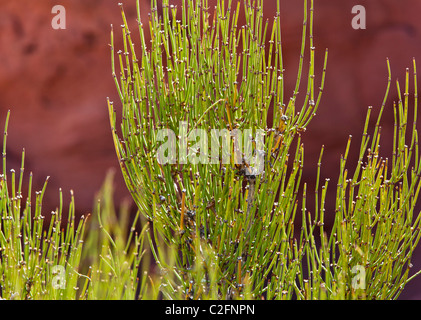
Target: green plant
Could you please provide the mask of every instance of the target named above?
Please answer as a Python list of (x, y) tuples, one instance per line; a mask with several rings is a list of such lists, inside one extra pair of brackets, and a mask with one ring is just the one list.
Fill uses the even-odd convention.
[[(316, 100), (314, 86), (313, 1), (305, 5), (300, 63), (295, 89), (289, 101), (285, 103), (279, 12), (277, 12), (271, 28), (262, 18), (263, 1), (244, 1), (243, 6), (246, 24), (239, 27), (240, 3), (218, 1), (212, 18), (209, 13), (207, 1), (184, 0), (181, 10), (181, 20), (177, 20), (177, 9), (164, 0), (160, 17), (154, 0), (149, 21), (151, 44), (147, 43), (138, 3), (138, 24), (141, 48), (135, 47), (126, 17), (122, 7), (122, 31), (124, 48), (116, 53), (111, 32), (112, 69), (122, 106), (121, 132), (117, 125), (117, 116), (112, 102), (108, 100), (111, 124), (116, 150), (127, 186), (142, 213), (151, 222), (150, 242), (155, 259), (163, 273), (161, 290), (166, 298), (215, 299), (237, 298), (300, 299), (396, 298), (408, 281), (411, 256), (420, 236), (420, 221), (413, 211), (418, 197), (420, 168), (415, 120), (409, 146), (405, 143), (408, 111), (408, 74), (406, 79), (405, 98), (395, 108), (396, 123), (393, 162), (380, 158), (380, 113), (370, 146), (368, 132), (369, 110), (360, 152), (360, 159), (353, 177), (349, 178), (345, 168), (350, 141), (342, 159), (336, 201), (335, 222), (328, 236), (324, 228), (324, 206), (328, 181), (320, 188), (321, 180), (317, 178), (316, 216), (312, 218), (306, 210), (306, 184), (301, 202), (303, 223), (298, 236), (294, 235), (294, 221), (300, 203), (298, 197), (303, 160), (303, 147), (300, 143), (300, 136), (318, 108), (323, 88), (326, 63), (325, 59), (320, 91)], [(200, 126), (212, 137), (211, 129), (234, 131), (250, 129), (254, 133), (260, 130), (264, 132), (264, 147), (253, 151), (265, 153), (264, 168), (260, 174), (251, 173), (246, 152), (241, 153), (234, 138), (229, 140), (230, 161), (226, 163), (220, 153), (212, 163), (213, 152), (206, 143), (197, 143), (197, 135), (187, 141), (179, 138), (186, 132), (188, 137)], [(302, 106), (297, 108), (296, 103), (302, 75), (307, 36), (310, 52), (306, 94)], [(178, 141), (170, 137), (162, 144), (162, 132), (179, 132)], [(273, 104), (273, 129), (267, 126), (269, 110)], [(291, 161), (290, 148), (295, 141), (298, 145)], [(186, 147), (191, 157), (201, 161), (186, 161)], [(171, 160), (163, 165), (159, 157)], [(115, 54), (120, 73), (116, 73)], [(410, 169), (409, 164), (414, 157), (414, 167)], [(167, 149), (159, 153), (164, 143)], [(381, 114), (386, 103), (388, 87)]]
[[(76, 219), (73, 192), (66, 216), (61, 189), (57, 209), (47, 215), (43, 212), (42, 205), (48, 178), (41, 191), (33, 192), (31, 172), (25, 201), (24, 151), (19, 175), (13, 169), (7, 172), (6, 143), (9, 116), (8, 112), (4, 131), (2, 173), (0, 177), (0, 299), (156, 299), (160, 298), (177, 299), (396, 299), (409, 281), (421, 272), (411, 272), (411, 258), (420, 238), (420, 215), (415, 210), (420, 190), (421, 167), (416, 126), (418, 102), (416, 67), (414, 60), (414, 106), (412, 126), (408, 123), (410, 74), (407, 69), (403, 94), (399, 82), (395, 83), (400, 98), (393, 106), (395, 121), (392, 159), (383, 158), (380, 149), (381, 117), (386, 110), (391, 81), (390, 65), (388, 61), (389, 80), (375, 128), (369, 128), (370, 108), (367, 114), (358, 160), (351, 175), (347, 163), (351, 138), (341, 159), (335, 212), (325, 212), (329, 180), (321, 181), (322, 148), (316, 184), (315, 212), (311, 215), (306, 208), (307, 185), (300, 182), (303, 163), (303, 148), (299, 138), (319, 106), (321, 95), (314, 92), (313, 1), (305, 4), (302, 44), (296, 86), (289, 101), (285, 103), (279, 16), (278, 12), (271, 28), (262, 21), (262, 1), (244, 1), (245, 27), (237, 27), (241, 6), (220, 0), (213, 19), (209, 20), (206, 1), (184, 0), (180, 22), (176, 20), (177, 10), (164, 1), (162, 18), (157, 13), (155, 0), (150, 18), (151, 48), (147, 46), (138, 7), (141, 55), (137, 58), (126, 18), (122, 9), (124, 51), (117, 52), (121, 74), (118, 79), (115, 71), (113, 33), (112, 40), (113, 73), (122, 104), (121, 133), (117, 125), (117, 114), (109, 100), (110, 119), (117, 154), (126, 183), (139, 209), (133, 220), (125, 203), (117, 213), (113, 202), (112, 171), (106, 179), (92, 213)], [(224, 162), (225, 153), (218, 154), (214, 163), (214, 153), (194, 137), (184, 145), (183, 139), (162, 141), (162, 132), (177, 131), (181, 123), (188, 137), (197, 128), (227, 130), (229, 134), (251, 130), (253, 153), (241, 148), (237, 136), (217, 145), (228, 148), (229, 161)], [(295, 108), (303, 70), (307, 36), (310, 55), (307, 76), (307, 89), (301, 108)], [(190, 153), (173, 158), (171, 151), (186, 148)], [(323, 225), (327, 214), (335, 217), (332, 228)], [(266, 126), (273, 105), (273, 129)], [(264, 162), (252, 162), (253, 156), (264, 154)], [(159, 274), (150, 269), (153, 257), (159, 268)], [(294, 226), (297, 213), (302, 215), (302, 225)], [(160, 163), (159, 156), (177, 162)], [(325, 61), (321, 81), (322, 93), (326, 66)], [(158, 153), (163, 144), (168, 148), (163, 154)], [(258, 139), (258, 132), (263, 133), (263, 140)]]
[[(310, 240), (310, 245), (307, 249), (308, 259), (312, 274), (304, 286), (304, 298), (335, 298), (396, 299), (409, 281), (421, 272), (410, 274), (412, 254), (420, 239), (420, 215), (415, 211), (421, 185), (420, 180), (421, 169), (416, 126), (417, 116), (417, 87), (416, 66), (414, 61), (414, 113), (412, 126), (408, 125), (409, 102), (409, 72), (407, 68), (403, 100), (399, 82), (396, 83), (399, 100), (393, 107), (395, 119), (392, 159), (383, 158), (380, 153), (381, 119), (390, 89), (391, 75), (389, 61), (387, 61), (389, 78), (385, 96), (375, 127), (370, 136), (368, 126), (371, 110), (371, 106), (368, 111), (361, 143), (360, 154), (353, 176), (349, 178), (346, 163), (351, 141), (350, 137), (344, 154), (341, 158), (339, 177), (336, 194), (335, 222), (329, 236), (324, 232), (324, 206), (328, 181), (321, 187), (320, 204), (316, 203), (317, 216), (313, 219), (308, 217), (309, 228), (304, 227), (304, 237)], [(316, 225), (320, 227), (320, 250), (316, 249), (314, 234)], [(411, 129), (409, 144), (407, 128)], [(320, 193), (318, 180), (316, 194)], [(303, 217), (307, 216), (303, 209)]]
[(3, 145), (3, 165), (0, 180), (0, 299), (49, 299), (114, 299), (155, 298), (159, 294), (146, 286), (147, 274), (138, 275), (138, 268), (147, 269), (142, 263), (148, 264), (148, 259), (144, 259), (144, 240), (145, 228), (140, 232), (136, 231), (138, 214), (130, 229), (128, 222), (129, 211), (123, 206), (117, 217), (112, 200), (112, 175), (110, 174), (104, 184), (103, 190), (98, 194), (99, 200), (93, 215), (82, 216), (76, 221), (73, 191), (68, 213), (64, 215), (62, 191), (60, 190), (58, 208), (47, 216), (42, 210), (42, 202), (46, 189), (48, 177), (41, 191), (33, 192), (32, 187), (32, 173), (30, 173), (26, 200), (23, 200), (24, 166), (24, 151), (22, 155), (22, 162), (19, 176), (12, 168), (10, 176), (6, 172), (6, 142), (8, 122), (10, 113), (7, 114)]
[[(178, 11), (164, 0), (162, 18), (157, 13), (156, 2), (152, 1), (153, 8), (150, 20), (151, 50), (146, 47), (144, 30), (138, 6), (138, 18), (142, 53), (137, 56), (125, 16), (122, 10), (124, 51), (117, 52), (121, 72), (118, 80), (114, 67), (114, 46), (112, 38), (113, 73), (123, 106), (122, 139), (117, 136), (115, 113), (110, 106), (110, 114), (116, 148), (127, 185), (142, 213), (153, 223), (154, 251), (155, 259), (162, 268), (174, 271), (175, 280), (169, 278), (164, 294), (168, 297), (185, 297), (198, 298), (203, 295), (214, 298), (257, 297), (265, 293), (269, 299), (282, 294), (286, 299), (293, 296), (296, 275), (300, 267), (304, 249), (293, 237), (293, 222), (297, 208), (296, 199), (301, 170), (302, 150), (299, 141), (291, 173), (287, 168), (289, 147), (314, 115), (320, 100), (320, 95), (315, 100), (314, 79), (314, 50), (312, 34), (313, 15), (311, 6), (310, 23), (307, 22), (307, 5), (304, 19), (300, 66), (296, 88), (286, 107), (284, 103), (283, 81), (279, 12), (270, 29), (268, 22), (263, 23), (262, 1), (244, 3), (246, 26), (239, 27), (240, 2), (235, 6), (219, 1), (216, 11), (211, 21), (207, 1), (183, 1), (181, 20), (172, 19)], [(169, 129), (178, 133), (181, 123), (185, 123), (189, 138), (193, 130), (201, 126), (208, 130), (249, 130), (253, 133), (260, 129), (266, 135), (263, 150), (268, 150), (263, 175), (242, 175), (249, 166), (244, 154), (234, 152), (228, 164), (223, 164), (220, 154), (215, 164), (181, 163), (181, 157), (173, 164), (161, 165), (157, 159), (159, 144), (159, 129)], [(300, 112), (296, 112), (295, 102), (301, 77), (307, 32), (310, 39), (310, 59), (306, 97)], [(162, 248), (164, 244), (175, 248), (180, 254), (174, 257), (174, 267), (168, 264)], [(273, 130), (266, 126), (270, 104), (274, 104)], [(207, 159), (207, 146), (201, 145), (199, 153)], [(266, 35), (270, 35), (268, 58), (265, 49)], [(235, 143), (230, 139), (229, 150), (235, 150)], [(179, 153), (183, 152), (181, 142), (176, 146)], [(194, 146), (189, 145), (189, 157)]]
[[(0, 271), (1, 297), (8, 299), (34, 299), (46, 296), (53, 298), (69, 297), (75, 294), (79, 274), (74, 267), (78, 265), (80, 258), (81, 241), (85, 227), (84, 218), (76, 227), (74, 219), (74, 201), (73, 196), (69, 207), (68, 222), (65, 233), (61, 228), (61, 221), (63, 209), (62, 195), (60, 189), (60, 203), (56, 211), (51, 213), (51, 221), (48, 229), (44, 231), (43, 227), (45, 216), (41, 213), (42, 200), (47, 184), (47, 179), (42, 190), (36, 193), (35, 206), (32, 197), (32, 172), (29, 178), (28, 196), (26, 201), (22, 201), (22, 189), (24, 173), (24, 158), (25, 152), (22, 153), (22, 165), (17, 182), (15, 170), (11, 170), (11, 178), (9, 182), (6, 167), (6, 146), (7, 126), (10, 113), (8, 113), (6, 122), (3, 146), (3, 172), (0, 179), (1, 201), (0, 244)], [(61, 285), (63, 268), (74, 272), (69, 272), (66, 289), (58, 290), (49, 290), (53, 285), (53, 277), (57, 282), (57, 286)]]

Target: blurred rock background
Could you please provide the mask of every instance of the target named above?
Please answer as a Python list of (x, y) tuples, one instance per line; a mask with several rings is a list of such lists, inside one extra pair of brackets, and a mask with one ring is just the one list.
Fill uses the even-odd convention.
[[(118, 1), (94, 0), (64, 0), (59, 3), (52, 1), (17, 0), (13, 1), (0, 0), (0, 123), (3, 127), (7, 109), (11, 110), (7, 152), (9, 169), (19, 170), (22, 148), (26, 150), (25, 170), (34, 172), (35, 189), (40, 190), (46, 176), (50, 176), (44, 207), (46, 212), (53, 210), (58, 203), (58, 188), (62, 187), (68, 203), (70, 189), (74, 190), (78, 215), (92, 211), (95, 194), (101, 186), (109, 168), (116, 168), (116, 203), (130, 198), (120, 173), (110, 132), (106, 96), (114, 101), (116, 107), (120, 106), (111, 74), (110, 51), (110, 24), (115, 25), (117, 46), (121, 43), (119, 28), (121, 21)], [(328, 68), (322, 102), (316, 116), (303, 137), (305, 148), (305, 168), (303, 179), (311, 184), (315, 176), (320, 148), (325, 145), (321, 175), (331, 178), (330, 191), (336, 190), (335, 180), (339, 170), (340, 154), (344, 152), (348, 136), (353, 135), (353, 148), (348, 162), (351, 166), (357, 160), (360, 138), (368, 106), (373, 106), (373, 114), (377, 114), (383, 99), (387, 81), (386, 56), (390, 59), (392, 70), (392, 85), (383, 122), (383, 150), (390, 155), (393, 120), (392, 102), (398, 100), (394, 80), (404, 81), (405, 69), (412, 68), (413, 56), (421, 66), (421, 2), (417, 0), (342, 0), (315, 0), (316, 82), (319, 86), (325, 48), (329, 49)], [(281, 11), (287, 99), (291, 94), (294, 86), (301, 42), (303, 2), (295, 0), (281, 0)], [(66, 30), (56, 30), (51, 27), (52, 7), (58, 3), (66, 8)], [(354, 30), (351, 25), (353, 5), (365, 6), (367, 17), (366, 30)], [(421, 277), (409, 284), (401, 298), (421, 299)], [(126, 16), (133, 24), (132, 33), (136, 32), (136, 0), (124, 1)], [(272, 18), (276, 11), (276, 1), (267, 1), (265, 3), (265, 17)], [(149, 0), (141, 0), (142, 19), (146, 21), (150, 6)], [(413, 270), (421, 269), (421, 250), (417, 250)], [(306, 93), (303, 85), (300, 94)], [(171, 2), (180, 5), (181, 0)], [(332, 202), (328, 209), (335, 208)]]

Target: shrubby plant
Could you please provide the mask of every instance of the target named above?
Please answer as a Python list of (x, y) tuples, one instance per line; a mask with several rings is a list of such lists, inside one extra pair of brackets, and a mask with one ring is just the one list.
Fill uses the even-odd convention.
[(8, 113), (4, 132), (2, 173), (0, 180), (0, 298), (9, 300), (20, 299), (128, 299), (141, 298), (145, 295), (150, 298), (156, 298), (158, 293), (144, 286), (148, 276), (139, 272), (139, 268), (146, 269), (140, 261), (148, 262), (144, 255), (144, 240), (145, 228), (138, 233), (136, 226), (139, 215), (134, 219), (131, 229), (129, 223), (129, 212), (127, 206), (123, 206), (117, 215), (112, 200), (112, 173), (109, 174), (98, 197), (98, 203), (92, 215), (89, 214), (75, 219), (75, 200), (72, 192), (68, 213), (65, 212), (62, 194), (60, 189), (58, 206), (55, 211), (46, 214), (42, 209), (42, 200), (46, 190), (48, 177), (41, 191), (32, 191), (32, 172), (30, 172), (26, 200), (23, 196), (24, 192), (23, 183), (26, 179), (24, 172), (24, 160), (25, 152), (22, 153), (22, 162), (19, 175), (12, 168), (8, 176), (6, 157), (6, 148), (7, 126), (10, 113)]
[[(322, 149), (320, 155), (313, 215), (306, 209), (308, 188), (301, 178), (303, 163), (303, 146), (300, 139), (320, 104), (326, 67), (327, 50), (322, 74), (316, 77), (313, 32), (313, 1), (305, 1), (301, 51), (295, 89), (289, 97), (284, 91), (284, 77), (288, 76), (283, 68), (279, 7), (272, 22), (262, 20), (262, 0), (238, 3), (219, 1), (214, 14), (209, 16), (207, 0), (184, 0), (182, 8), (169, 6), (168, 0), (163, 1), (162, 16), (157, 12), (157, 2), (153, 0), (149, 21), (141, 21), (139, 3), (137, 7), (140, 47), (136, 45), (121, 6), (123, 50), (115, 51), (113, 31), (111, 35), (112, 70), (121, 102), (121, 120), (112, 102), (108, 101), (110, 120), (116, 151), (127, 186), (139, 210), (132, 220), (127, 206), (123, 204), (117, 213), (112, 198), (112, 172), (108, 175), (92, 213), (76, 220), (73, 194), (66, 215), (60, 189), (57, 209), (50, 213), (43, 212), (42, 203), (48, 181), (40, 191), (32, 191), (32, 172), (29, 176), (27, 195), (24, 199), (24, 151), (19, 175), (6, 167), (7, 114), (3, 144), (3, 164), (0, 181), (0, 299), (369, 299), (396, 299), (409, 281), (420, 273), (411, 271), (411, 258), (420, 237), (420, 216), (416, 209), (420, 188), (421, 168), (416, 127), (417, 115), (417, 77), (415, 61), (413, 66), (414, 102), (412, 125), (408, 122), (410, 73), (407, 69), (403, 92), (396, 82), (399, 99), (393, 105), (395, 120), (392, 156), (389, 160), (381, 154), (381, 117), (388, 107), (387, 99), (391, 84), (390, 65), (386, 92), (375, 127), (369, 128), (372, 108), (368, 110), (357, 164), (347, 164), (351, 138), (346, 146), (341, 161), (335, 200), (327, 198), (328, 179), (321, 181)], [(324, 212), (327, 201), (335, 201), (335, 212)], [(299, 89), (304, 75), (306, 88), (299, 104)], [(327, 215), (335, 215), (333, 226), (324, 226)], [(151, 42), (147, 44), (144, 23), (149, 25)], [(244, 14), (246, 25), (238, 25), (240, 14)], [(315, 90), (315, 82), (320, 82), (319, 91)], [(152, 262), (160, 269), (155, 272)]]
[[(301, 199), (299, 193), (303, 160), (303, 148), (300, 137), (319, 106), (326, 67), (326, 58), (320, 80), (319, 93), (315, 89), (315, 50), (313, 41), (313, 1), (305, 1), (302, 40), (296, 86), (290, 97), (285, 94), (279, 7), (272, 23), (263, 20), (262, 1), (218, 2), (213, 15), (209, 13), (208, 2), (185, 0), (181, 9), (163, 1), (161, 16), (158, 12), (156, 1), (152, 1), (152, 10), (149, 21), (141, 21), (138, 4), (138, 28), (141, 46), (136, 46), (122, 8), (123, 50), (114, 49), (114, 32), (111, 33), (112, 69), (122, 106), (122, 121), (119, 125), (113, 103), (109, 101), (110, 120), (117, 153), (127, 186), (141, 212), (150, 223), (149, 239), (154, 257), (163, 274), (161, 288), (165, 298), (176, 299), (255, 299), (347, 299), (352, 298), (385, 299), (396, 298), (413, 275), (409, 275), (411, 256), (420, 236), (419, 217), (414, 210), (420, 187), (419, 179), (420, 169), (417, 133), (414, 120), (411, 139), (407, 142), (409, 70), (406, 77), (404, 97), (394, 106), (395, 122), (393, 159), (383, 159), (380, 153), (380, 122), (389, 90), (390, 80), (377, 124), (372, 135), (368, 133), (369, 110), (355, 173), (349, 177), (346, 163), (350, 141), (342, 158), (334, 213), (325, 213), (327, 182), (317, 178), (315, 216), (306, 211), (306, 184)], [(233, 132), (247, 130), (264, 132), (263, 148), (257, 147), (256, 138), (249, 139), (252, 152), (242, 149)], [(298, 105), (297, 98), (303, 74), (305, 50), (309, 51), (306, 90), (302, 105)], [(264, 156), (262, 173), (254, 174), (249, 160), (251, 154)], [(329, 233), (324, 229), (325, 214), (335, 214), (335, 222)], [(222, 153), (215, 155), (204, 137), (212, 137), (212, 146), (225, 146)], [(303, 224), (296, 235), (294, 223), (297, 213), (302, 215)], [(212, 136), (213, 129), (229, 131), (228, 138), (217, 135)], [(237, 25), (241, 9), (245, 16), (245, 26)], [(190, 136), (198, 127), (207, 135)], [(146, 42), (146, 23), (149, 27), (151, 42)], [(227, 153), (230, 157), (228, 163), (222, 160)], [(268, 120), (272, 120), (273, 126), (268, 128)], [(175, 132), (163, 136), (162, 132)], [(294, 154), (289, 153), (296, 145)]]

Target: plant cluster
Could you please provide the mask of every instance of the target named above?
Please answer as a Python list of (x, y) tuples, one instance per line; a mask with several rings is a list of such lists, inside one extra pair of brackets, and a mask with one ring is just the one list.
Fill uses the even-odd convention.
[[(184, 0), (181, 12), (163, 0), (162, 15), (158, 13), (156, 1), (152, 1), (152, 11), (148, 22), (151, 42), (147, 43), (146, 31), (138, 9), (138, 27), (141, 47), (137, 49), (122, 8), (122, 33), (124, 48), (115, 52), (113, 31), (111, 35), (112, 69), (122, 106), (121, 128), (117, 126), (117, 114), (111, 101), (109, 105), (111, 125), (117, 153), (126, 183), (141, 212), (151, 224), (150, 241), (155, 259), (163, 273), (161, 289), (166, 298), (212, 299), (246, 298), (286, 299), (359, 298), (396, 298), (409, 278), (411, 256), (420, 236), (419, 218), (414, 210), (420, 187), (419, 179), (420, 169), (417, 132), (414, 121), (409, 144), (407, 138), (409, 70), (406, 78), (404, 98), (395, 105), (395, 130), (392, 162), (380, 156), (380, 120), (389, 90), (390, 78), (381, 112), (371, 138), (368, 133), (369, 111), (355, 173), (349, 178), (346, 164), (350, 141), (342, 158), (334, 213), (325, 213), (324, 207), (328, 183), (317, 180), (315, 212), (312, 217), (306, 210), (306, 184), (301, 199), (298, 199), (303, 161), (303, 148), (300, 137), (319, 106), (326, 67), (327, 50), (318, 95), (315, 91), (315, 51), (313, 35), (313, 1), (305, 1), (302, 40), (296, 86), (289, 100), (285, 96), (279, 7), (272, 23), (263, 19), (263, 1), (231, 2), (218, 1), (212, 15), (207, 1)], [(186, 123), (188, 133), (199, 127), (211, 132), (213, 128), (230, 131), (251, 129), (264, 131), (264, 147), (253, 151), (264, 154), (264, 170), (259, 175), (247, 174), (250, 164), (245, 152), (238, 151), (235, 139), (229, 140), (230, 162), (225, 164), (220, 154), (217, 163), (185, 162), (183, 157), (173, 157), (173, 162), (164, 164), (157, 160), (161, 141), (160, 130), (179, 132), (179, 123)], [(309, 50), (306, 90), (302, 105), (296, 105), (304, 67), (305, 50)], [(203, 156), (205, 160), (212, 152), (206, 144), (192, 144), (187, 145), (190, 157)], [(324, 227), (325, 214), (335, 214), (334, 224), (328, 235)], [(178, 140), (171, 150), (184, 150), (186, 141)], [(294, 226), (297, 211), (302, 213), (302, 227)], [(245, 26), (238, 25), (240, 13), (245, 15)], [(290, 155), (291, 147), (296, 144), (295, 153)]]
[[(32, 192), (32, 172), (30, 173), (27, 190), (24, 190), (24, 160), (25, 152), (23, 151), (20, 172), (18, 176), (13, 168), (7, 176), (6, 165), (6, 142), (9, 112), (6, 121), (3, 145), (3, 172), (0, 178), (0, 299), (14, 300), (101, 299), (131, 299), (140, 298), (146, 294), (150, 298), (156, 298), (158, 293), (151, 290), (147, 293), (140, 288), (146, 288), (147, 275), (140, 272), (138, 268), (143, 268), (141, 261), (148, 263), (148, 259), (144, 257), (144, 239), (145, 227), (140, 233), (136, 232), (137, 215), (130, 229), (128, 205), (122, 206), (121, 210), (117, 213), (112, 202), (113, 195), (112, 184), (112, 171), (107, 177), (102, 190), (98, 195), (98, 203), (92, 214), (75, 219), (75, 200), (72, 192), (67, 215), (64, 211), (62, 189), (59, 193), (59, 204), (55, 210), (46, 215), (42, 209), (42, 201), (47, 187), (48, 177), (41, 191)], [(25, 200), (23, 194), (28, 193)]]
[[(411, 271), (412, 254), (420, 239), (420, 216), (416, 209), (420, 188), (421, 167), (416, 126), (417, 116), (417, 81), (415, 60), (413, 67), (414, 96), (413, 123), (409, 123), (409, 101), (410, 71), (406, 72), (403, 94), (398, 81), (395, 85), (400, 99), (392, 105), (395, 118), (392, 158), (383, 158), (380, 148), (382, 114), (386, 111), (391, 81), (390, 65), (387, 60), (389, 76), (386, 92), (375, 127), (370, 129), (371, 107), (368, 111), (357, 163), (349, 165), (350, 138), (342, 156), (335, 200), (327, 198), (328, 180), (321, 180), (323, 147), (320, 154), (313, 214), (306, 210), (308, 187), (301, 181), (304, 148), (300, 138), (319, 107), (327, 63), (326, 50), (319, 90), (315, 90), (315, 50), (313, 32), (313, 1), (304, 0), (304, 15), (299, 64), (295, 87), (289, 98), (284, 91), (284, 80), (288, 75), (283, 66), (279, 4), (272, 22), (263, 20), (263, 0), (237, 2), (218, 0), (214, 10), (210, 10), (207, 0), (184, 0), (181, 8), (170, 6), (168, 0), (163, 0), (162, 13), (157, 10), (157, 1), (153, 0), (147, 29), (140, 17), (140, 5), (137, 1), (139, 43), (134, 40), (121, 4), (123, 49), (116, 51), (113, 30), (111, 34), (112, 72), (121, 103), (121, 120), (112, 102), (108, 100), (111, 129), (123, 177), (138, 209), (133, 220), (126, 205), (117, 212), (112, 200), (112, 174), (108, 175), (92, 213), (76, 220), (73, 194), (66, 215), (60, 189), (58, 209), (48, 214), (43, 213), (42, 203), (48, 181), (40, 191), (32, 191), (32, 174), (24, 191), (24, 151), (19, 175), (13, 170), (7, 171), (6, 159), (7, 115), (3, 145), (3, 165), (0, 177), (0, 299), (368, 299), (396, 299), (409, 281), (420, 273)], [(201, 129), (213, 144), (222, 148), (222, 153), (215, 153), (203, 136), (194, 133)], [(166, 132), (175, 132), (180, 135), (173, 141), (162, 139)], [(336, 203), (334, 212), (326, 212), (325, 204), (332, 200)], [(299, 90), (305, 75), (305, 93), (299, 102)], [(264, 159), (256, 172), (252, 158)], [(325, 217), (334, 216), (333, 226), (325, 226)], [(252, 136), (236, 136), (234, 132), (248, 132)], [(244, 17), (246, 25), (239, 25), (240, 17)], [(170, 161), (159, 162), (160, 156)], [(168, 147), (160, 154), (163, 145)]]

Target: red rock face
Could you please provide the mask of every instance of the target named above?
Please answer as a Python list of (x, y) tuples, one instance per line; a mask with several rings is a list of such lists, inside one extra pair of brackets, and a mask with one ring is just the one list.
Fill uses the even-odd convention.
[[(11, 109), (7, 152), (9, 168), (19, 169), (21, 148), (26, 148), (26, 171), (33, 171), (37, 190), (41, 188), (46, 176), (50, 176), (44, 207), (48, 210), (58, 204), (58, 187), (66, 194), (73, 188), (79, 214), (91, 211), (95, 193), (100, 187), (109, 168), (116, 168), (116, 202), (129, 196), (120, 174), (109, 127), (106, 96), (120, 106), (111, 74), (110, 51), (110, 24), (115, 25), (117, 45), (119, 41), (120, 10), (116, 2), (93, 0), (65, 0), (60, 2), (66, 9), (66, 30), (54, 30), (51, 25), (53, 1), (20, 1), (0, 1), (0, 124), (4, 123), (7, 110)], [(368, 106), (373, 106), (373, 114), (377, 113), (382, 102), (387, 82), (386, 56), (390, 58), (393, 81), (398, 78), (403, 82), (406, 67), (412, 68), (413, 56), (421, 65), (421, 2), (417, 0), (365, 0), (357, 1), (315, 0), (315, 37), (317, 72), (316, 84), (320, 79), (325, 47), (330, 50), (324, 94), (317, 115), (303, 136), (305, 147), (305, 168), (303, 180), (310, 183), (314, 180), (317, 161), (321, 146), (325, 145), (322, 175), (335, 179), (339, 171), (339, 159), (344, 150), (349, 134), (353, 135), (353, 147), (349, 161), (350, 167), (356, 161), (359, 139)], [(281, 12), (285, 66), (286, 96), (293, 94), (301, 40), (303, 9), (302, 0), (281, 0)], [(398, 98), (393, 84), (385, 113), (383, 149), (390, 154), (393, 117), (392, 102)], [(358, 3), (366, 8), (367, 25), (365, 30), (354, 30), (351, 25), (352, 7)], [(134, 0), (124, 3), (127, 18), (135, 28), (136, 8)], [(276, 12), (275, 1), (265, 1), (265, 17), (272, 18)], [(419, 280), (409, 285), (404, 297), (421, 298), (421, 294), (414, 292)], [(146, 21), (150, 7), (149, 0), (143, 0), (141, 4), (142, 19)], [(421, 264), (415, 261), (413, 269), (419, 269)], [(337, 187), (332, 181), (330, 188), (333, 192)], [(181, 0), (171, 2), (180, 5)], [(304, 85), (301, 89), (302, 96), (305, 90)]]
[[(46, 176), (50, 176), (49, 185), (45, 201), (46, 206), (55, 206), (58, 202), (58, 188), (62, 187), (64, 194), (68, 196), (70, 188), (75, 191), (77, 209), (81, 213), (91, 210), (95, 192), (100, 188), (108, 168), (118, 166), (110, 132), (106, 100), (107, 96), (117, 100), (116, 92), (110, 69), (110, 25), (121, 26), (120, 10), (116, 3), (108, 1), (92, 1), (74, 0), (60, 2), (66, 8), (66, 30), (55, 30), (51, 27), (53, 2), (47, 1), (39, 2), (23, 0), (24, 1), (1, 1), (0, 6), (0, 106), (1, 122), (3, 124), (7, 110), (11, 108), (11, 117), (8, 141), (8, 151), (9, 168), (19, 169), (22, 147), (26, 150), (26, 171), (33, 171), (38, 191)], [(117, 198), (120, 199), (128, 194), (118, 173), (117, 176)], [(125, 7), (129, 19), (135, 20), (135, 1)], [(142, 12), (149, 12), (149, 5), (142, 5)]]

